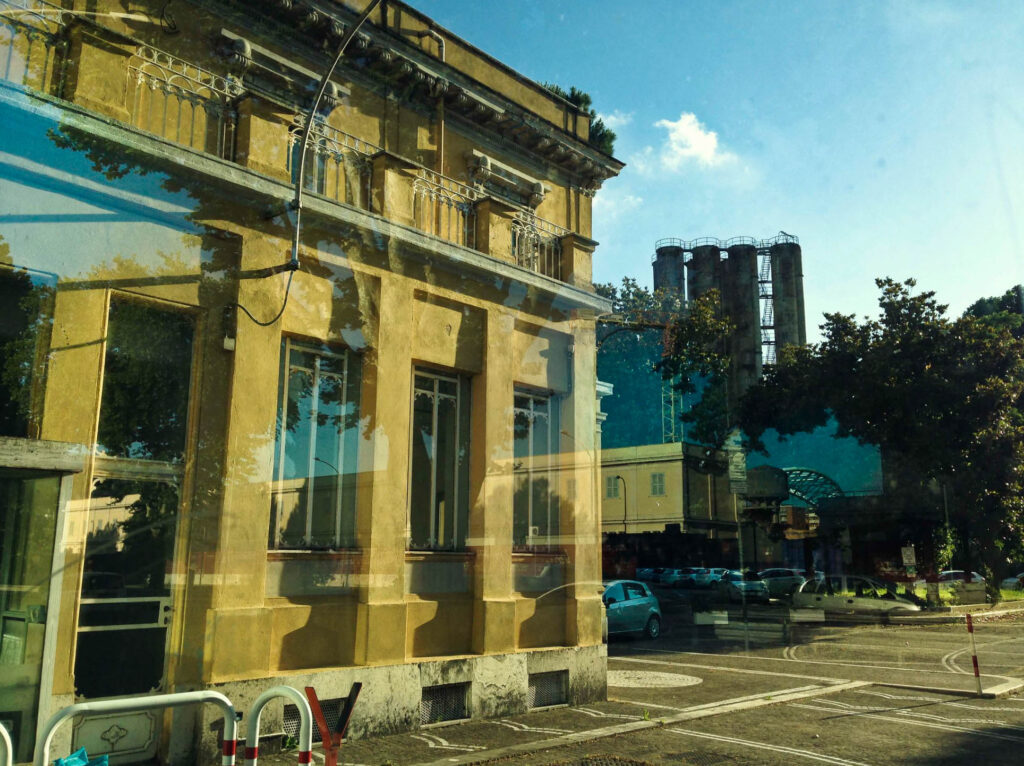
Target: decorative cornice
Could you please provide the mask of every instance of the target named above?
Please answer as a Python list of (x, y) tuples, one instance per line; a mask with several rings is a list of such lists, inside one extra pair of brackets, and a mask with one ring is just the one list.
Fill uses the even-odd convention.
[[(438, 60), (396, 33), (369, 26), (353, 40), (351, 52), (341, 64), (403, 93), (406, 98), (423, 102), (443, 99), (447, 109), (480, 128), (510, 142), (545, 163), (559, 167), (573, 179), (573, 185), (591, 191), (598, 189), (605, 180), (618, 174), (624, 165), (476, 81), (467, 74)], [(312, 0), (218, 0), (245, 15), (247, 29), (268, 28), (268, 22), (277, 21), (277, 27), (290, 26), (289, 48), (296, 47), (296, 30), (308, 49), (303, 55), (319, 57), (332, 54), (354, 14), (339, 3)], [(234, 50), (233, 45), (223, 54), (230, 60), (245, 64), (246, 52)], [(299, 65), (289, 67), (317, 79), (315, 75)], [(300, 95), (290, 88), (293, 100)], [(260, 57), (253, 55), (253, 63), (258, 63)]]

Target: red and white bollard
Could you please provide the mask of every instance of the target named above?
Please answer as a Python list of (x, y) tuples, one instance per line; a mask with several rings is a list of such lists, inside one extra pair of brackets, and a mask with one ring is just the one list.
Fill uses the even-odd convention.
[(976, 682), (978, 697), (982, 696), (982, 686), (977, 655), (976, 643), (974, 633), (972, 617), (969, 613), (966, 616), (966, 623), (969, 636), (972, 658), (973, 670)]
[(257, 766), (260, 719), (263, 709), (272, 698), (285, 697), (297, 705), (300, 718), (298, 764), (312, 764), (312, 728), (313, 718), (308, 699), (294, 688), (287, 686), (277, 686), (266, 691), (257, 698), (249, 712), (248, 729), (244, 752), (245, 766)]

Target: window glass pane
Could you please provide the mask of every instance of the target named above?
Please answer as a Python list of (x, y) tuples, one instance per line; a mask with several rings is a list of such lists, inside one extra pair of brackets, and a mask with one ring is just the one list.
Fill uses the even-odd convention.
[(283, 394), (286, 426), (279, 434), (276, 475), (279, 483), (274, 498), (274, 526), (271, 531), (271, 546), (278, 547), (344, 548), (355, 545), (355, 478), (358, 468), (358, 426), (360, 371), (358, 356), (351, 354), (322, 354), (293, 346), (289, 358), (293, 366), (286, 381), (287, 395)]
[(0, 435), (27, 436), (30, 423), (39, 405), (39, 387), (42, 382), (52, 320), (50, 310), (53, 294), (52, 282), (21, 270), (14, 270), (0, 266)]
[(420, 375), (415, 375), (415, 388), (422, 391), (433, 392), (434, 388), (434, 379)]
[[(178, 513), (178, 488), (173, 483), (144, 480), (105, 478), (95, 481), (88, 513), (89, 530), (86, 546), (75, 670), (76, 693), (88, 698), (140, 693), (159, 688), (163, 680), (166, 628), (162, 623), (163, 607), (170, 592), (170, 578)], [(116, 657), (117, 672), (111, 672), (111, 657)], [(105, 629), (97, 632), (82, 629), (99, 625)]]
[(436, 536), (437, 546), (444, 548), (453, 547), (457, 536), (455, 527), (458, 502), (457, 490), (457, 404), (455, 400), (447, 397), (440, 397), (437, 404), (437, 437), (436, 466), (437, 478), (435, 488), (437, 523)]
[(455, 381), (443, 379), (438, 379), (438, 391), (442, 394), (453, 397), (457, 395), (458, 391), (457, 383)]
[(420, 549), (432, 546), (431, 527), (431, 517), (433, 509), (432, 487), (434, 476), (434, 457), (433, 396), (417, 393), (414, 399), (411, 452), (412, 472), (410, 486), (410, 546)]
[(193, 326), (190, 318), (178, 313), (132, 302), (114, 300), (111, 304), (107, 334), (102, 400), (98, 436), (98, 448), (107, 454), (123, 457), (177, 462), (183, 460), (186, 437), (188, 397), (191, 373)]

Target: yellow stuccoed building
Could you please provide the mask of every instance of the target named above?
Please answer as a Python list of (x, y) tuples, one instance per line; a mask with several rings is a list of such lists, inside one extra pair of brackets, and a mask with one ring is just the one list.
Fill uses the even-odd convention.
[[(593, 193), (623, 165), (588, 143), (589, 116), (396, 0), (377, 6), (350, 45), (314, 117), (309, 114), (318, 81), (364, 0), (220, 0), (216, 1), (0, 0), (0, 410), (0, 721), (14, 736), (17, 762), (30, 762), (41, 723), (62, 707), (78, 701), (204, 689), (220, 690), (242, 711), (271, 685), (313, 686), (327, 708), (362, 682), (349, 736), (381, 734), (457, 718), (492, 716), (604, 697), (606, 652), (601, 639), (600, 518), (594, 323), (610, 307), (591, 287)], [(127, 763), (155, 756), (171, 763), (207, 763), (219, 757), (215, 709), (183, 709), (81, 719), (58, 730), (53, 755), (78, 745)], [(302, 137), (311, 118), (296, 271), (290, 269)], [(266, 708), (262, 729), (270, 737), (294, 732), (294, 711), (279, 702)]]

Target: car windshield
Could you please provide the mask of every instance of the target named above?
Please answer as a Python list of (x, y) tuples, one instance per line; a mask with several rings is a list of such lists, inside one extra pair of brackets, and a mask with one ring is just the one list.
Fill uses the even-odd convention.
[[(886, 763), (893, 720), (839, 714), (903, 700), (869, 696), (865, 683), (923, 687), (935, 710), (897, 716), (904, 725), (935, 724), (908, 761), (1004, 758), (950, 741), (1012, 741), (1024, 718), (994, 707), (958, 723), (943, 703), (950, 692), (978, 698), (1024, 690), (1024, 642), (1017, 640), (1024, 571), (1024, 121), (1024, 6), (1009, 2), (732, 3), (400, 0), (0, 0), (0, 764), (100, 762), (203, 765), (231, 760), (337, 762), (369, 764), (548, 756), (500, 750), (589, 731), (599, 743), (550, 754), (552, 763), (632, 756), (648, 719), (701, 714), (646, 733), (661, 743), (652, 761), (729, 760), (741, 752), (848, 760), (853, 740), (875, 747), (855, 760)], [(734, 699), (768, 705), (771, 726), (745, 728)], [(828, 694), (792, 709), (811, 676)], [(486, 720), (487, 727), (438, 731), (434, 725)], [(967, 659), (968, 614), (981, 656)]]

